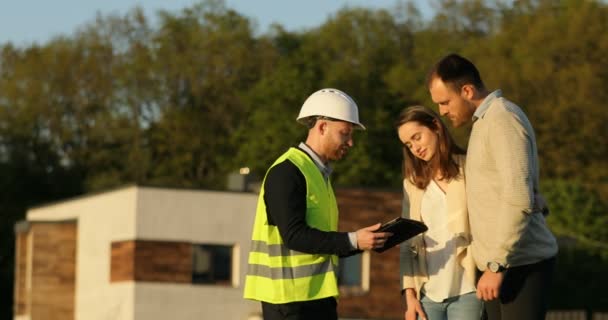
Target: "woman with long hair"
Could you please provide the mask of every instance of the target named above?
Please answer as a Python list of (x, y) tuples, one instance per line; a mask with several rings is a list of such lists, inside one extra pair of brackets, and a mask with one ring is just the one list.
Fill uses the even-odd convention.
[(434, 320), (457, 319), (480, 319), (482, 303), (476, 296), (475, 281), (475, 265), (468, 247), (471, 241), (466, 198), (464, 173), (465, 151), (457, 145), (439, 116), (431, 109), (421, 106), (414, 106), (406, 109), (401, 113), (396, 124), (398, 135), (403, 145), (403, 176), (404, 198), (403, 217), (424, 222), (428, 226), (428, 231), (409, 240), (400, 246), (400, 276), (406, 304), (404, 316), (405, 320), (424, 319)]

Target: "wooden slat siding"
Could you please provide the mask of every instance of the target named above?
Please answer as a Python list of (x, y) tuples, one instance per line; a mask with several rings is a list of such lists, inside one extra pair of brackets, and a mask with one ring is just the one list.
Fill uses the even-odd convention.
[(26, 284), (27, 274), (27, 266), (28, 232), (20, 232), (16, 234), (15, 245), (16, 245), (15, 252), (15, 269), (14, 302), (14, 314), (18, 316), (27, 314), (29, 310), (27, 308), (27, 298), (28, 296)]
[(75, 283), (76, 246), (77, 226), (75, 222), (53, 222), (45, 223), (37, 222), (32, 224), (32, 240), (31, 303), (31, 319), (60, 320), (74, 319)]
[(189, 243), (138, 240), (134, 241), (124, 241), (111, 243), (111, 282), (127, 281), (165, 282), (176, 283), (191, 283), (192, 275), (192, 245)]
[(134, 279), (134, 266), (135, 258), (134, 260), (135, 242), (133, 241), (122, 241), (111, 243), (111, 259), (110, 282), (130, 281)]
[(135, 253), (135, 281), (142, 281), (169, 282), (178, 283), (191, 283), (192, 273), (192, 245), (189, 243), (150, 241), (137, 241)]
[[(370, 279), (370, 290), (365, 293), (350, 293), (344, 290), (339, 298), (338, 313), (344, 318), (398, 319), (403, 319), (402, 298), (400, 294), (399, 265), (399, 248), (395, 247), (380, 254), (375, 252), (371, 252)], [(385, 222), (401, 215), (402, 197), (402, 191), (374, 191), (359, 189), (337, 189), (336, 194), (340, 212), (339, 231), (353, 231), (380, 222)]]

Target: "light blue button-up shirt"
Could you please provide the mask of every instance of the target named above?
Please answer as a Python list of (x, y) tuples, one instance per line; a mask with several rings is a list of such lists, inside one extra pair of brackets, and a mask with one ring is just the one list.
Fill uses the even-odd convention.
[(332, 173), (333, 169), (327, 164), (323, 163), (323, 162), (317, 154), (307, 145), (303, 142), (301, 142), (298, 146), (298, 147), (306, 152), (313, 160), (313, 161), (321, 172), (327, 182), (331, 173)]
[(483, 117), (490, 106), (493, 100), (497, 98), (502, 97), (502, 90), (498, 89), (489, 94), (482, 102), (480, 106), (475, 111), (472, 119), (474, 121), (478, 119)]

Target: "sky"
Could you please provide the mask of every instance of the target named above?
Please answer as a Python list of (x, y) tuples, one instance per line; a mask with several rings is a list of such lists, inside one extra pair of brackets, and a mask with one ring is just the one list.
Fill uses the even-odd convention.
[[(199, 0), (0, 0), (0, 45), (10, 42), (16, 45), (29, 45), (35, 42), (41, 45), (59, 35), (70, 36), (81, 26), (94, 21), (96, 13), (106, 14), (118, 14), (123, 15), (136, 6), (140, 6), (145, 10), (146, 16), (154, 21), (155, 13), (160, 9), (176, 12), (200, 2)], [(258, 26), (257, 32), (264, 33), (272, 23), (278, 23), (291, 31), (299, 31), (321, 25), (328, 17), (344, 6), (393, 9), (400, 0), (239, 0), (224, 0), (227, 6), (256, 21)], [(423, 16), (428, 16), (430, 11), (427, 0), (415, 0), (416, 5), (422, 10)]]

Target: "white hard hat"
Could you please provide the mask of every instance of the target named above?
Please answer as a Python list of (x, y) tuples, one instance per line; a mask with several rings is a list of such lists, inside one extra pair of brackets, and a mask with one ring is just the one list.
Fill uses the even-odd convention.
[(339, 90), (330, 88), (326, 88), (317, 91), (308, 97), (302, 106), (299, 114), (297, 118), (297, 121), (302, 123), (304, 119), (313, 116), (323, 116), (352, 123), (365, 131), (365, 126), (359, 122), (358, 109), (357, 105), (353, 99), (345, 93)]

